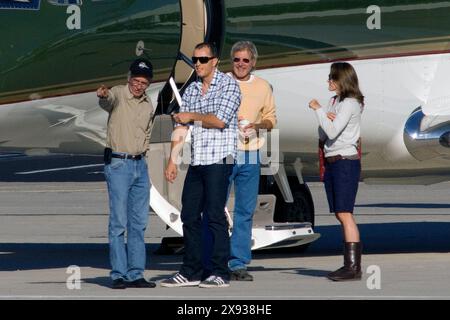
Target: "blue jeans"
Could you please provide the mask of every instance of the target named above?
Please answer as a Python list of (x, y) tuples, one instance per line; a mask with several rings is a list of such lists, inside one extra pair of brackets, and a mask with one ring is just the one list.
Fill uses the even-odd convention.
[(229, 243), (228, 224), (224, 213), (224, 209), (226, 202), (229, 179), (232, 169), (232, 165), (226, 164), (212, 164), (208, 165), (189, 166), (185, 181), (182, 196), (182, 206), (181, 217), (183, 224), (183, 235), (185, 247), (185, 253), (183, 259), (183, 264), (180, 270), (181, 274), (190, 280), (200, 280), (203, 274), (202, 253), (204, 249), (202, 241), (202, 211), (203, 213), (203, 219), (208, 218), (208, 222), (207, 226), (213, 240), (210, 248), (211, 256), (210, 260), (212, 273), (225, 279), (229, 279), (228, 269), (227, 265), (230, 247)]
[(260, 170), (259, 151), (238, 151), (237, 162), (233, 168), (233, 172), (230, 178), (230, 182), (234, 180), (235, 198), (235, 204), (233, 218), (233, 229), (230, 241), (230, 258), (228, 264), (230, 270), (246, 269), (246, 265), (250, 263), (251, 259), (251, 239), (253, 220), (253, 215), (256, 207), (259, 188)]
[[(260, 159), (258, 151), (238, 151), (237, 159), (230, 177), (230, 188), (233, 181), (235, 189), (235, 204), (233, 218), (233, 230), (230, 242), (230, 258), (228, 262), (228, 268), (232, 271), (240, 269), (246, 269), (246, 265), (250, 263), (251, 259), (251, 237), (254, 211), (256, 207), (258, 193), (259, 189), (260, 169)], [(205, 271), (204, 277), (211, 273), (212, 266), (210, 261), (213, 242), (213, 238), (207, 227), (208, 223), (208, 215), (204, 213), (202, 225), (202, 231), (203, 253), (202, 260)]]
[[(111, 270), (110, 275), (113, 280), (121, 278), (127, 281), (133, 281), (142, 278), (145, 269), (146, 259), (146, 253), (144, 235), (148, 223), (149, 209), (149, 195), (150, 183), (145, 159), (137, 160), (112, 158), (111, 164), (105, 166), (104, 170), (108, 187), (110, 213), (109, 222), (109, 241)], [(127, 245), (125, 245), (125, 230), (127, 233)]]

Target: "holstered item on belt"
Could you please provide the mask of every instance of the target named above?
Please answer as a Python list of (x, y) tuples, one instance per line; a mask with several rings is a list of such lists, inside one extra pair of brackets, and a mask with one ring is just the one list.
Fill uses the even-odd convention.
[(342, 159), (344, 158), (340, 155), (335, 155), (337, 156), (333, 156), (327, 157), (325, 158), (327, 162), (328, 163), (330, 164)]
[(111, 163), (112, 155), (112, 149), (110, 148), (105, 148), (104, 151), (104, 161), (105, 165), (109, 165)]

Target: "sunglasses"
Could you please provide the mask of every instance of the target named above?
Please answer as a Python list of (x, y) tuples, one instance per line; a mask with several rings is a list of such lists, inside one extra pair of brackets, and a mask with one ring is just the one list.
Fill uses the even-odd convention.
[(235, 63), (239, 63), (241, 61), (247, 64), (250, 63), (250, 59), (245, 58), (241, 59), (242, 58), (235, 57), (234, 59), (233, 57), (233, 62)]
[(192, 61), (195, 65), (198, 61), (202, 64), (205, 64), (209, 62), (211, 60), (215, 58), (216, 57), (206, 57), (208, 56), (197, 57), (193, 56), (192, 59)]

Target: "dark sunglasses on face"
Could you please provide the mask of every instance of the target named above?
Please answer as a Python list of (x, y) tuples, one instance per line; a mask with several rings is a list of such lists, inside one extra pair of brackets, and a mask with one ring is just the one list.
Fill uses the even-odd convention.
[(196, 64), (198, 60), (201, 64), (205, 64), (207, 63), (212, 59), (214, 59), (214, 57), (206, 57), (208, 56), (197, 57), (193, 56), (192, 58), (192, 62), (195, 64)]
[(233, 62), (236, 63), (240, 62), (241, 61), (247, 64), (250, 63), (250, 59), (245, 58), (241, 59), (242, 58), (235, 57), (234, 59), (233, 57)]

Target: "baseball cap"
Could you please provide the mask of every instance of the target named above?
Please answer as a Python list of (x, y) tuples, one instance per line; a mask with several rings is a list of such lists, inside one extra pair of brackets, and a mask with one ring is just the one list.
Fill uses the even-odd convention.
[(133, 62), (130, 66), (129, 70), (132, 76), (142, 76), (148, 78), (153, 78), (153, 67), (149, 60), (143, 58), (139, 58), (134, 61)]

